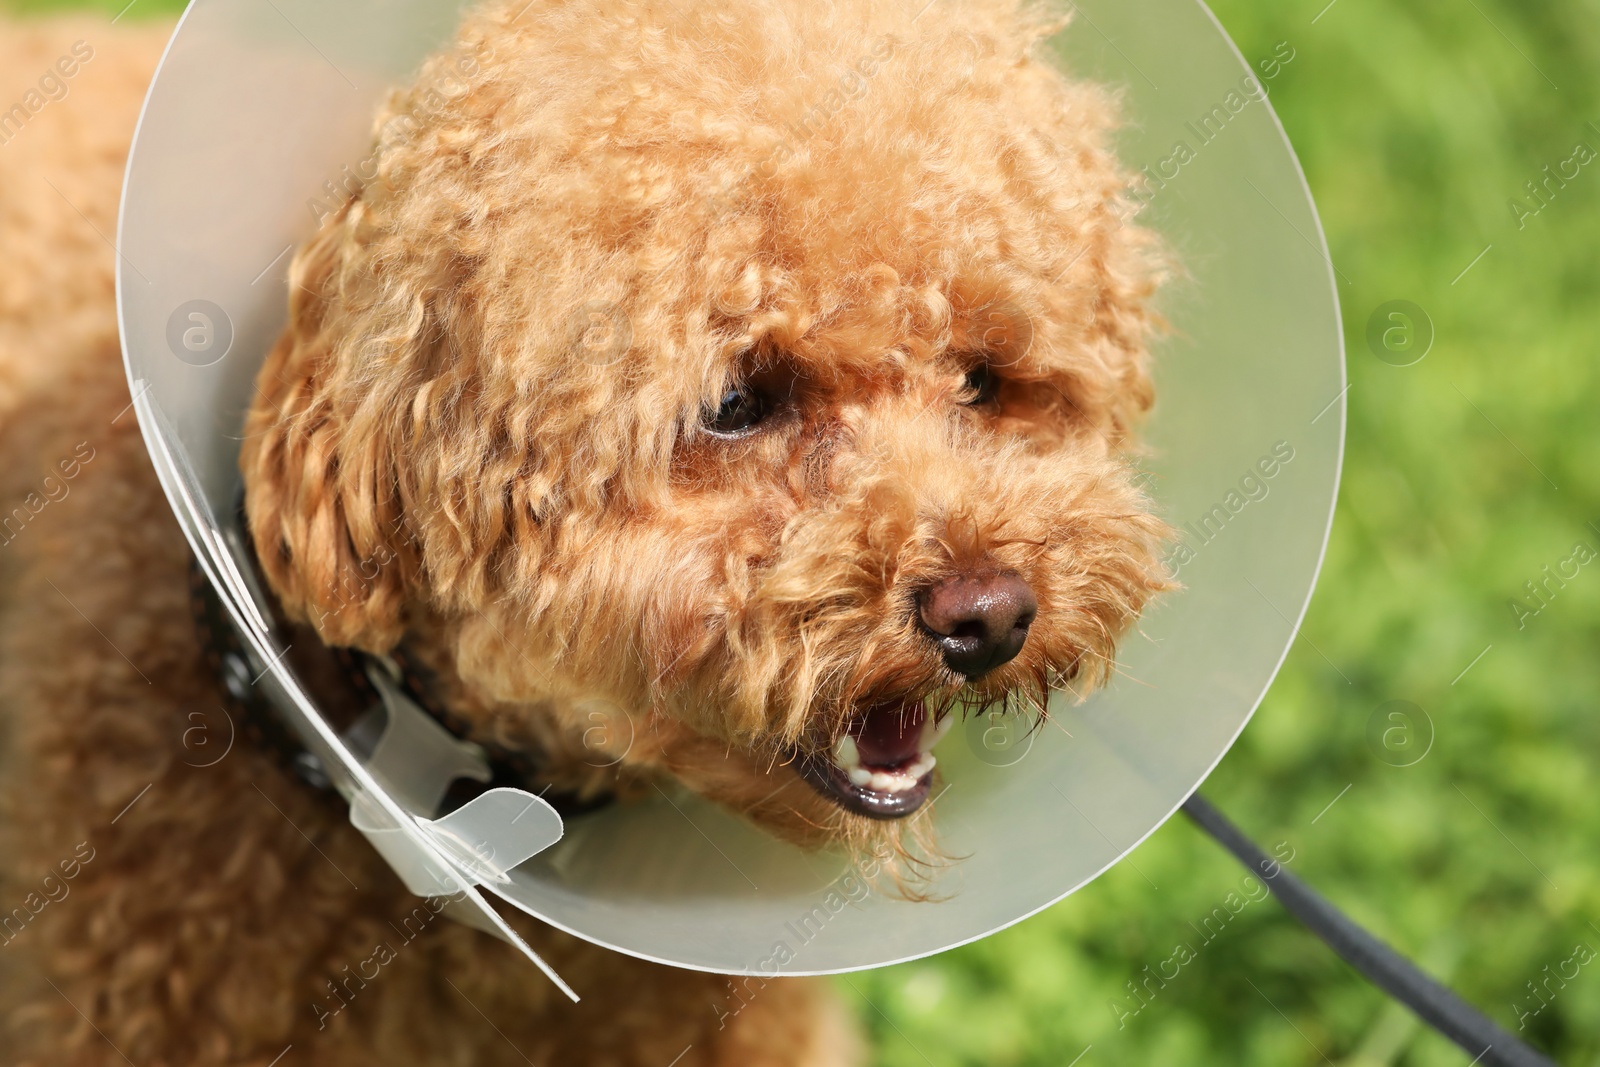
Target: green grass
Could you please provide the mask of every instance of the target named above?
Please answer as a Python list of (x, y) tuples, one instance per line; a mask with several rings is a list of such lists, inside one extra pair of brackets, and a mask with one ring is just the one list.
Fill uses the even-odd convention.
[(123, 0), (0, 0), (0, 11), (18, 12), (29, 14), (62, 11), (94, 11), (116, 16), (126, 13), (125, 18), (169, 17), (182, 12), (187, 5), (185, 0)]
[[(1205, 789), (1257, 839), (1292, 843), (1296, 870), (1401, 950), (1414, 955), (1514, 1032), (1531, 982), (1568, 960), (1579, 942), (1600, 950), (1600, 669), (1600, 560), (1589, 566), (1521, 630), (1508, 601), (1580, 542), (1600, 548), (1600, 361), (1598, 159), (1520, 230), (1506, 203), (1582, 138), (1599, 150), (1600, 12), (1596, 2), (1339, 0), (1313, 23), (1325, 0), (1218, 0), (1216, 11), (1250, 59), (1288, 39), (1299, 55), (1274, 86), (1273, 100), (1305, 165), (1339, 269), (1352, 385), (1346, 472), (1328, 561), (1301, 640), (1252, 724)], [(1242, 878), (1234, 863), (1178, 818), (1100, 880), (1035, 918), (983, 942), (937, 957), (840, 981), (875, 1037), (879, 1066), (1065, 1067), (1089, 1045), (1080, 1065), (1313, 1065), (1321, 1062), (1460, 1067), (1471, 1059), (1411, 1020), (1268, 902), (1252, 904), (1123, 1027), (1109, 1005), (1128, 1001), (1125, 984), (1165, 958)], [(1565, 1065), (1600, 1065), (1600, 959), (1581, 971), (1521, 1033)], [(1438, 338), (1423, 362), (1399, 369), (1374, 359), (1363, 340), (1368, 314), (1389, 299), (1411, 299), (1429, 312)], [(1431, 752), (1417, 765), (1397, 769), (1377, 760), (1363, 737), (1371, 711), (1388, 699), (1407, 699), (1427, 710), (1437, 732)], [(171, 0), (138, 0), (135, 15), (178, 9)], [(12, 0), (25, 9), (63, 6), (46, 0)]]

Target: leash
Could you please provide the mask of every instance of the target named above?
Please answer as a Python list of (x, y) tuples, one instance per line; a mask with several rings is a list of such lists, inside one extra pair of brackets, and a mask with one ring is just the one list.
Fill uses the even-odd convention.
[(1181, 806), (1186, 815), (1263, 881), (1283, 908), (1372, 983), (1413, 1011), (1418, 1017), (1485, 1067), (1556, 1067), (1556, 1063), (1517, 1038), (1349, 918), (1336, 907), (1269, 856), (1197, 792)]

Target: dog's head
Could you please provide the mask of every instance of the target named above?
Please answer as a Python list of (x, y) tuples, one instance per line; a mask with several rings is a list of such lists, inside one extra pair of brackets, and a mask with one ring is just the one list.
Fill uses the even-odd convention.
[[(1039, 712), (1052, 689), (1086, 690), (1112, 669), (1115, 641), (1165, 581), (1157, 556), (1162, 529), (1132, 481), (1129, 430), (1152, 398), (1144, 364), (1156, 263), (1147, 234), (1127, 224), (1126, 179), (1107, 149), (1113, 106), (1102, 89), (1069, 81), (1033, 54), (1052, 27), (1010, 0), (849, 0), (741, 0), (731, 3), (516, 0), (482, 7), (380, 116), (368, 180), (300, 251), (292, 270), (291, 323), (261, 374), (243, 457), (254, 536), (269, 579), (291, 612), (313, 621), (327, 642), (384, 651), (404, 639), (424, 646), (486, 729), (577, 765), (597, 739), (621, 762), (597, 775), (665, 773), (794, 834), (866, 835), (925, 805), (936, 723), (995, 702)], [(628, 710), (623, 743), (599, 737), (591, 721), (595, 700)]]

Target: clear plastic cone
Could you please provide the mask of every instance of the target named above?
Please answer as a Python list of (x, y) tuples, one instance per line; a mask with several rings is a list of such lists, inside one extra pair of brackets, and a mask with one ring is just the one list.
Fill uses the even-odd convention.
[[(1292, 76), (1292, 48), (1246, 62), (1197, 0), (1084, 0), (1056, 45), (1069, 72), (1122, 88), (1127, 125), (1118, 147), (1125, 162), (1147, 174), (1144, 221), (1163, 235), (1186, 272), (1166, 289), (1160, 306), (1173, 328), (1156, 350), (1157, 404), (1145, 434), (1152, 497), (1184, 540), (1173, 556), (1184, 589), (1160, 600), (1122, 645), (1116, 682), (1080, 706), (1063, 700), (1031, 738), (1002, 722), (959, 724), (937, 749), (945, 785), (934, 816), (944, 849), (960, 857), (932, 888), (943, 900), (915, 903), (864, 892), (838, 856), (803, 852), (692, 796), (673, 792), (568, 820), (561, 840), (500, 877), (477, 877), (458, 863), (443, 881), (477, 886), (556, 926), (633, 955), (711, 971), (801, 974), (874, 967), (936, 952), (998, 931), (1074, 891), (1115, 863), (1174, 812), (1230, 747), (1266, 690), (1294, 637), (1321, 562), (1338, 482), (1344, 423), (1343, 351), (1333, 272), (1311, 197), (1268, 99), (1276, 78)], [(411, 78), (424, 55), (448, 41), (460, 10), (448, 2), (196, 0), (183, 20), (151, 90), (130, 161), (120, 229), (119, 302), (128, 372), (146, 442), (186, 534), (242, 626), (255, 629), (264, 659), (274, 646), (235, 562), (238, 435), (257, 369), (286, 319), (285, 265), (367, 154), (371, 117), (387, 88)], [(308, 700), (294, 700), (308, 744), (385, 814), (407, 847), (449, 868), (447, 854), (341, 743)], [(269, 684), (301, 693), (287, 666), (275, 663)]]

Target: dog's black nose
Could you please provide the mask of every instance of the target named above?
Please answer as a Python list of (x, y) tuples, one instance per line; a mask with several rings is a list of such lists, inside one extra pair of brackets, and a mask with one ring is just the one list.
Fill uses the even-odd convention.
[(922, 624), (941, 651), (949, 668), (972, 681), (1013, 659), (1021, 650), (1037, 611), (1037, 601), (1030, 587), (1014, 573), (991, 573), (979, 575), (962, 575), (942, 581), (925, 589), (918, 600)]

